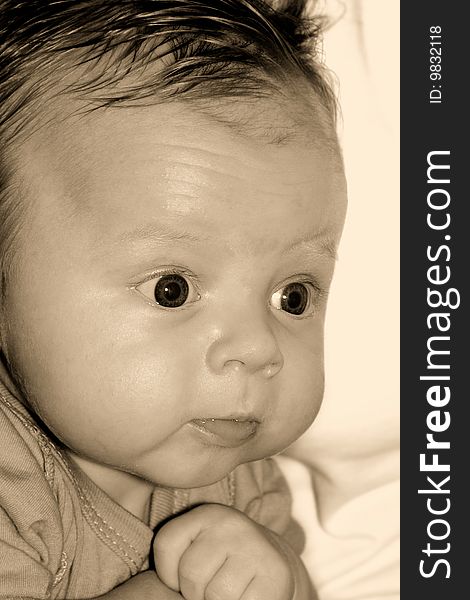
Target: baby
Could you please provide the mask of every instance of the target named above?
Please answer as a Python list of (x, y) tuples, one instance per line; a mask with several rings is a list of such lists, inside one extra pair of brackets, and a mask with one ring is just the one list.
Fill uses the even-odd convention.
[(334, 100), (313, 53), (319, 25), (303, 19), (303, 3), (286, 0), (274, 8), (259, 0), (226, 0), (218, 2), (142, 0), (4, 0), (0, 2), (1, 268), (0, 343), (1, 350), (0, 455), (0, 598), (66, 599), (311, 600), (315, 596), (300, 557), (301, 536), (290, 515), (288, 488), (271, 456), (283, 450), (306, 430), (318, 412), (323, 392), (323, 332), (326, 302), (345, 212), (345, 179), (334, 127)]

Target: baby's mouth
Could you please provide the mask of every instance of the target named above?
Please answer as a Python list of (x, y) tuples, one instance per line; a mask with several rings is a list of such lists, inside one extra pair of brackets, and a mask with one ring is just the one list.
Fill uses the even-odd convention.
[(189, 423), (203, 435), (208, 437), (213, 444), (225, 447), (234, 448), (240, 446), (251, 438), (254, 437), (258, 429), (259, 421), (252, 419), (239, 419), (235, 418), (231, 419), (203, 418), (205, 419), (194, 419)]

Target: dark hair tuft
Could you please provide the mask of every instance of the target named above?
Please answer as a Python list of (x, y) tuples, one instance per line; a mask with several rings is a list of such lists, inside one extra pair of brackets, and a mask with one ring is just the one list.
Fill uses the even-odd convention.
[[(258, 0), (221, 0), (210, 4), (197, 0), (35, 0), (0, 0), (0, 136), (6, 132), (23, 112), (28, 104), (44, 96), (48, 84), (56, 76), (55, 94), (64, 83), (62, 92), (75, 94), (97, 105), (130, 104), (149, 99), (155, 102), (173, 99), (197, 99), (245, 96), (258, 97), (286, 86), (289, 80), (307, 81), (330, 113), (334, 114), (334, 99), (315, 54), (321, 22), (305, 17), (305, 1), (285, 0), (275, 9), (269, 3)], [(158, 73), (150, 68), (155, 61), (160, 61)], [(74, 70), (80, 67), (80, 78), (74, 81)], [(68, 73), (72, 82), (66, 84)]]

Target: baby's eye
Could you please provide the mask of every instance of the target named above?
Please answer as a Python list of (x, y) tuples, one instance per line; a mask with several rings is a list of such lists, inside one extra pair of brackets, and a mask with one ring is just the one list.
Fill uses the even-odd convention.
[(159, 276), (157, 275), (140, 284), (135, 287), (139, 292), (160, 306), (167, 308), (178, 308), (189, 302), (193, 302), (199, 299), (199, 295), (188, 278), (178, 273), (166, 273)]
[(296, 316), (303, 315), (307, 316), (313, 312), (313, 298), (315, 291), (314, 287), (311, 283), (303, 282), (293, 282), (287, 284), (275, 291), (271, 297), (270, 303), (275, 308)]

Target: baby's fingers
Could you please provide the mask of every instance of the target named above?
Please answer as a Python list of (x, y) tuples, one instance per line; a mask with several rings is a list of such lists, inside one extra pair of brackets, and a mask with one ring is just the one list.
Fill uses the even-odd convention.
[(201, 529), (199, 521), (194, 518), (194, 510), (171, 520), (163, 526), (157, 534), (154, 543), (154, 556), (157, 574), (166, 585), (174, 590), (179, 591), (179, 576), (178, 571), (180, 561), (185, 553), (199, 534)]
[[(211, 600), (207, 595), (207, 587), (226, 560), (226, 556), (225, 552), (219, 552), (215, 551), (214, 545), (203, 541), (196, 540), (187, 550), (183, 555), (180, 561), (178, 570), (179, 584), (180, 590), (185, 599), (190, 600)], [(227, 598), (223, 597), (226, 600), (231, 600), (231, 596)]]
[(289, 586), (276, 585), (274, 577), (256, 575), (250, 582), (244, 591), (239, 600), (291, 600), (293, 595), (293, 589)]
[(247, 567), (246, 561), (241, 561), (239, 557), (229, 556), (207, 585), (205, 592), (204, 600), (241, 600), (245, 591), (253, 578), (254, 574), (254, 568)]

